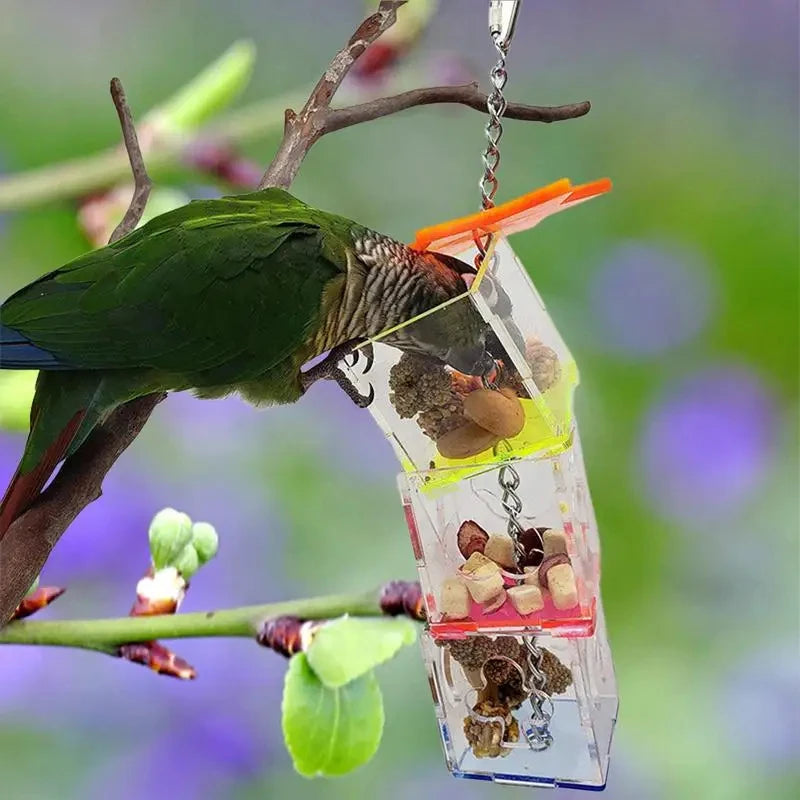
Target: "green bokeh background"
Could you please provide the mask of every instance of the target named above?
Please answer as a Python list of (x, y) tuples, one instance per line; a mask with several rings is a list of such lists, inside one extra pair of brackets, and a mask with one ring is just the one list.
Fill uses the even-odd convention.
[[(798, 215), (796, 6), (782, 1), (747, 9), (717, 3), (570, 2), (525, 4), (510, 64), (509, 95), (541, 104), (591, 98), (594, 111), (585, 119), (549, 126), (509, 122), (503, 142), (500, 197), (507, 199), (566, 175), (577, 182), (610, 175), (614, 194), (548, 221), (513, 242), (582, 369), (578, 405), (584, 451), (603, 544), (603, 595), (622, 701), (607, 796), (614, 798), (777, 798), (798, 796), (797, 770), (784, 748), (798, 746), (797, 722), (781, 721), (781, 711), (798, 702), (798, 505), (797, 501)], [(310, 783), (294, 774), (279, 739), (280, 661), (242, 642), (180, 646), (201, 672), (195, 685), (178, 685), (90, 654), (45, 653), (25, 697), (41, 695), (32, 712), (14, 699), (18, 648), (0, 650), (0, 796), (9, 799), (115, 797), (138, 770), (158, 770), (140, 752), (168, 728), (161, 789), (163, 797), (437, 797), (451, 791), (470, 797), (521, 797), (528, 792), (453, 781), (445, 773), (422, 665), (413, 647), (379, 672), (388, 710), (384, 741), (376, 759), (351, 777)], [(128, 491), (178, 505), (195, 517), (204, 514), (209, 497), (254, 508), (247, 530), (220, 530), (223, 543), (213, 593), (187, 599), (187, 609), (362, 589), (394, 577), (413, 577), (413, 562), (394, 485), (393, 460), (377, 429), (330, 391), (315, 403), (256, 414), (220, 406), (225, 435), (195, 438), (181, 433), (182, 417), (161, 409), (126, 457), (138, 477)], [(12, 172), (97, 151), (118, 140), (117, 120), (105, 91), (109, 76), (120, 75), (136, 113), (157, 104), (239, 37), (253, 38), (260, 56), (242, 104), (309, 84), (352, 29), (363, 9), (358, 2), (236, 2), (227, 6), (201, 0), (18, 3), (0, 2), (0, 168)], [(427, 108), (332, 135), (313, 148), (292, 190), (301, 198), (408, 241), (416, 228), (474, 210), (483, 119), (471, 111)], [(648, 413), (682, 381), (722, 363), (751, 371), (773, 403), (770, 442), (753, 488), (734, 508), (694, 521), (687, 509), (664, 509), (645, 482), (640, 454)], [(589, 283), (623, 241), (693, 252), (712, 291), (708, 319), (696, 336), (662, 352), (634, 358), (606, 345), (593, 326)], [(0, 296), (87, 249), (71, 204), (61, 203), (4, 216), (0, 222)], [(448, 0), (402, 71), (403, 82), (434, 83), (448, 58), (483, 75), (490, 61), (483, 2)], [(261, 763), (199, 782), (196, 758), (178, 746), (185, 728), (241, 714)], [(134, 587), (109, 572), (78, 580), (50, 569), (44, 582), (70, 584), (70, 594), (49, 616), (122, 614)], [(776, 652), (787, 662), (789, 688), (758, 667)], [(278, 141), (277, 133), (248, 148), (248, 155), (266, 164)], [(263, 663), (263, 680), (250, 678), (249, 693), (233, 691), (240, 663), (250, 676)], [(191, 188), (210, 181), (183, 173), (160, 177)], [(145, 530), (141, 550), (130, 553), (134, 574), (145, 557)]]

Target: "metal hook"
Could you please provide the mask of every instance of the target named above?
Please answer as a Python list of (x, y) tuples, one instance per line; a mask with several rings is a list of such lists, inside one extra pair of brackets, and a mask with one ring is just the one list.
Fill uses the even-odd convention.
[(509, 47), (513, 35), (521, 0), (490, 0), (489, 7), (489, 33), (497, 44), (505, 49)]

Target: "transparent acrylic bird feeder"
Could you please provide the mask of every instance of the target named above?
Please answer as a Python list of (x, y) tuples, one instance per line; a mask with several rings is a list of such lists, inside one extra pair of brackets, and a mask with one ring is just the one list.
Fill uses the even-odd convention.
[(422, 648), (448, 768), (454, 775), (507, 784), (599, 790), (605, 787), (612, 736), (618, 710), (618, 693), (601, 609), (593, 636), (567, 639), (544, 635), (539, 636), (470, 634), (460, 639), (442, 639), (427, 631), (422, 638)]
[(438, 637), (461, 636), (469, 632), (546, 631), (558, 636), (589, 636), (594, 632), (600, 572), (600, 545), (576, 430), (569, 449), (550, 458), (525, 458), (512, 463), (520, 484), (515, 492), (520, 502), (518, 535), (508, 529), (509, 516), (498, 474), (504, 467), (493, 464), (456, 482), (442, 481), (432, 472), (400, 473), (398, 482), (420, 578), (430, 630)]
[[(366, 375), (347, 365), (349, 378), (363, 394), (376, 393), (369, 410), (392, 444), (406, 472), (429, 472), (429, 484), (457, 481), (505, 459), (554, 455), (569, 447), (573, 426), (572, 398), (579, 379), (575, 362), (559, 334), (529, 276), (505, 237), (534, 226), (547, 216), (608, 191), (611, 185), (606, 179), (575, 187), (565, 179), (493, 209), (417, 232), (415, 249), (445, 254), (472, 266), (477, 253), (476, 236), (492, 236), (478, 272), (466, 281), (463, 294), (411, 320), (401, 320), (371, 340), (375, 360)], [(495, 447), (501, 440), (508, 443), (500, 455)]]

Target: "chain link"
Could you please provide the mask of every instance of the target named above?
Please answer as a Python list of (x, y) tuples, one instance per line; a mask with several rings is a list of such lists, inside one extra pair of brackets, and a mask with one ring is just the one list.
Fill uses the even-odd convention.
[[(486, 147), (482, 155), (483, 174), (479, 183), (481, 205), (484, 210), (494, 207), (494, 200), (499, 184), (497, 173), (500, 163), (500, 143), (503, 133), (502, 118), (508, 104), (503, 92), (508, 79), (506, 63), (519, 3), (515, 0), (505, 0), (514, 3), (505, 32), (503, 24), (502, 2), (495, 0), (490, 5), (489, 30), (498, 59), (489, 74), (492, 88), (487, 98), (488, 120), (485, 127)], [(543, 691), (547, 678), (541, 668), (543, 653), (533, 636), (527, 635), (521, 637), (527, 652), (527, 664), (529, 676), (526, 687), (533, 712), (524, 735), (533, 751), (547, 750), (554, 743), (550, 725), (554, 710), (552, 699)], [(510, 463), (500, 466), (498, 480), (502, 493), (502, 506), (508, 517), (507, 530), (514, 543), (515, 558), (518, 568), (527, 554), (521, 540), (524, 529), (519, 518), (524, 505), (517, 492), (520, 485), (520, 475)], [(475, 266), (479, 269), (486, 254), (489, 236), (475, 232), (474, 241), (478, 252), (475, 258)], [(497, 386), (490, 376), (493, 368), (482, 377), (484, 387), (497, 390)], [(508, 442), (502, 442), (504, 446), (510, 449)], [(497, 456), (499, 444), (494, 451)]]
[(482, 155), (484, 171), (479, 184), (482, 209), (488, 209), (494, 207), (494, 200), (499, 184), (496, 173), (500, 164), (500, 153), (499, 146), (503, 133), (502, 117), (507, 107), (507, 102), (503, 93), (508, 77), (506, 63), (510, 42), (502, 39), (499, 31), (493, 31), (492, 36), (493, 43), (498, 56), (497, 61), (490, 71), (490, 80), (492, 88), (487, 99), (488, 120), (485, 127), (486, 147)]
[(547, 678), (542, 669), (543, 651), (537, 646), (534, 636), (523, 636), (523, 642), (527, 650), (527, 663), (530, 679), (525, 691), (530, 691), (530, 701), (532, 709), (532, 715), (528, 726), (524, 732), (529, 745), (534, 751), (542, 751), (550, 747), (553, 742), (553, 737), (549, 727), (554, 711), (552, 700), (543, 688), (546, 682)]

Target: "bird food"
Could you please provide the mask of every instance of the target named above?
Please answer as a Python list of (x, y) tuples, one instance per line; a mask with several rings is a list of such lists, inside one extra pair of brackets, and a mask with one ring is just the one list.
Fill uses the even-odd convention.
[[(536, 785), (567, 785), (601, 789), (605, 781), (611, 736), (617, 708), (617, 695), (601, 613), (596, 631), (588, 638), (561, 638), (548, 634), (532, 636), (520, 633), (512, 635), (476, 633), (457, 638), (440, 638), (425, 632), (422, 638), (423, 656), (428, 671), (448, 766), (452, 772), (465, 777), (487, 778), (502, 772), (503, 782)], [(549, 721), (549, 746), (541, 747), (536, 733), (543, 717)]]
[(511, 531), (498, 480), (501, 466), (431, 491), (424, 473), (400, 476), (401, 493), (417, 560), (429, 624), (439, 635), (448, 630), (464, 632), (487, 628), (559, 630), (582, 636), (593, 630), (599, 571), (599, 547), (593, 515), (588, 500), (578, 442), (569, 451), (549, 459), (529, 459), (513, 462), (518, 475), (522, 533)]

